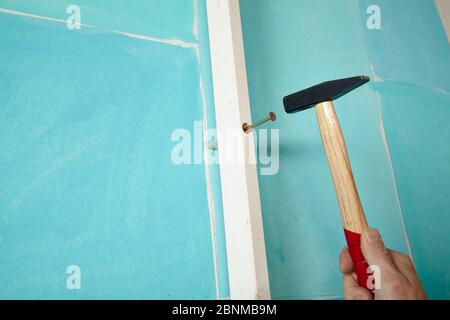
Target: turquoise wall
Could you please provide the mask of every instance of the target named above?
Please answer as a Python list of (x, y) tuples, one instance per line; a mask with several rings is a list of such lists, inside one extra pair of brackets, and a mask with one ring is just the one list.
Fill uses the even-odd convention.
[[(186, 128), (193, 134), (194, 122), (209, 118), (211, 82), (201, 86), (208, 76), (204, 61), (206, 53), (204, 4), (193, 1), (99, 1), (77, 1), (81, 11), (81, 30), (69, 30), (64, 22), (0, 12), (0, 136), (0, 294), (0, 298), (82, 299), (101, 298), (213, 299), (227, 296), (226, 261), (223, 236), (217, 166), (192, 165), (176, 166), (171, 162), (171, 133), (178, 128)], [(16, 1), (0, 0), (0, 8), (62, 20), (67, 18), (66, 8), (73, 1)], [(81, 270), (81, 290), (68, 290), (66, 286), (68, 265), (78, 265)], [(177, 40), (176, 45), (125, 36), (114, 31), (167, 40)]]
[[(341, 277), (338, 270), (338, 254), (345, 244), (332, 182), (322, 147), (314, 109), (293, 115), (285, 115), (282, 106), (282, 96), (324, 81), (356, 75), (368, 75), (377, 80), (334, 102), (345, 136), (356, 181), (369, 223), (380, 230), (387, 246), (413, 256), (420, 276), (431, 298), (450, 298), (449, 269), (450, 253), (448, 232), (449, 220), (449, 145), (449, 87), (450, 65), (449, 46), (433, 1), (403, 1), (261, 0), (241, 0), (241, 9), (252, 114), (255, 119), (270, 111), (278, 113), (277, 125), (280, 129), (280, 169), (277, 175), (259, 177), (272, 294), (273, 298), (342, 298)], [(382, 30), (370, 30), (366, 27), (367, 7), (376, 3), (381, 9)]]
[[(373, 87), (379, 97), (386, 131), (387, 139), (390, 149), (402, 209), (410, 241), (415, 264), (429, 296), (438, 299), (450, 299), (450, 239), (449, 235), (450, 217), (450, 143), (450, 48), (445, 31), (433, 1), (420, 0), (408, 1), (384, 1), (376, 1), (382, 10), (382, 30), (378, 32), (365, 31), (365, 42), (373, 68), (373, 74), (377, 81)], [(359, 11), (363, 14), (366, 6), (370, 4), (371, 0), (363, 0)]]
[(196, 37), (193, 31), (194, 21), (194, 0), (150, 0), (146, 1), (142, 0), (127, 1), (111, 0), (79, 0), (75, 1), (65, 0), (0, 0), (1, 7), (26, 13), (65, 20), (69, 16), (66, 12), (67, 8), (73, 4), (77, 5), (81, 8), (82, 23), (85, 24), (137, 34), (161, 38), (169, 39), (173, 38), (190, 42), (196, 42)]

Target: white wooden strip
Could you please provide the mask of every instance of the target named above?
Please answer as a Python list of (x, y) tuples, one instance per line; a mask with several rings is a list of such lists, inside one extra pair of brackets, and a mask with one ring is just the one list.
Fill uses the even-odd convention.
[[(254, 163), (255, 155), (253, 139), (253, 133), (245, 134), (242, 129), (243, 122), (251, 123), (250, 109), (240, 15), (239, 0), (207, 0), (207, 10), (211, 56), (215, 106), (218, 135), (218, 150), (221, 161), (220, 168), (228, 265), (231, 299), (270, 299), (269, 282), (261, 210), (256, 164)], [(221, 133), (236, 133), (239, 139), (237, 146), (229, 143), (228, 138)], [(246, 160), (239, 163), (225, 160), (230, 158)]]

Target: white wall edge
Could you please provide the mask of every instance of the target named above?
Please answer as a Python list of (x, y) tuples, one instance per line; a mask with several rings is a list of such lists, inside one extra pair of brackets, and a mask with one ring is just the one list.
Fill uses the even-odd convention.
[[(216, 118), (218, 134), (218, 148), (220, 163), (220, 168), (225, 230), (230, 288), (230, 297), (235, 300), (248, 299), (270, 299), (270, 290), (260, 200), (256, 163), (250, 159), (256, 159), (253, 137), (253, 133), (245, 134), (242, 129), (243, 122), (251, 123), (251, 117), (242, 32), (239, 4), (239, 0), (207, 0), (207, 11), (211, 56)], [(229, 143), (220, 133), (234, 131), (238, 136), (238, 146)], [(229, 155), (234, 155), (240, 159), (246, 159), (239, 164), (225, 161)]]

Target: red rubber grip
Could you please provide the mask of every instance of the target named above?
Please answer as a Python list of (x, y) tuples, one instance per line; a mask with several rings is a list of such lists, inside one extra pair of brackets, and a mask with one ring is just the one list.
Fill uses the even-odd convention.
[(349, 252), (351, 256), (354, 265), (354, 269), (356, 273), (359, 286), (368, 289), (373, 295), (373, 290), (374, 286), (372, 285), (370, 289), (368, 285), (368, 280), (372, 273), (370, 272), (368, 263), (366, 261), (361, 249), (360, 242), (361, 244), (361, 234), (355, 233), (344, 228), (344, 232), (348, 247)]

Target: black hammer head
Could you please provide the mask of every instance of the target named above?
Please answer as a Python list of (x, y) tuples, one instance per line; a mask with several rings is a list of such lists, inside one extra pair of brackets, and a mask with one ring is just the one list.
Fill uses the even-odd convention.
[(370, 78), (366, 76), (359, 76), (336, 80), (324, 82), (320, 84), (287, 96), (283, 98), (284, 108), (287, 113), (293, 113), (305, 110), (310, 108), (321, 102), (335, 100), (355, 89), (370, 81)]

